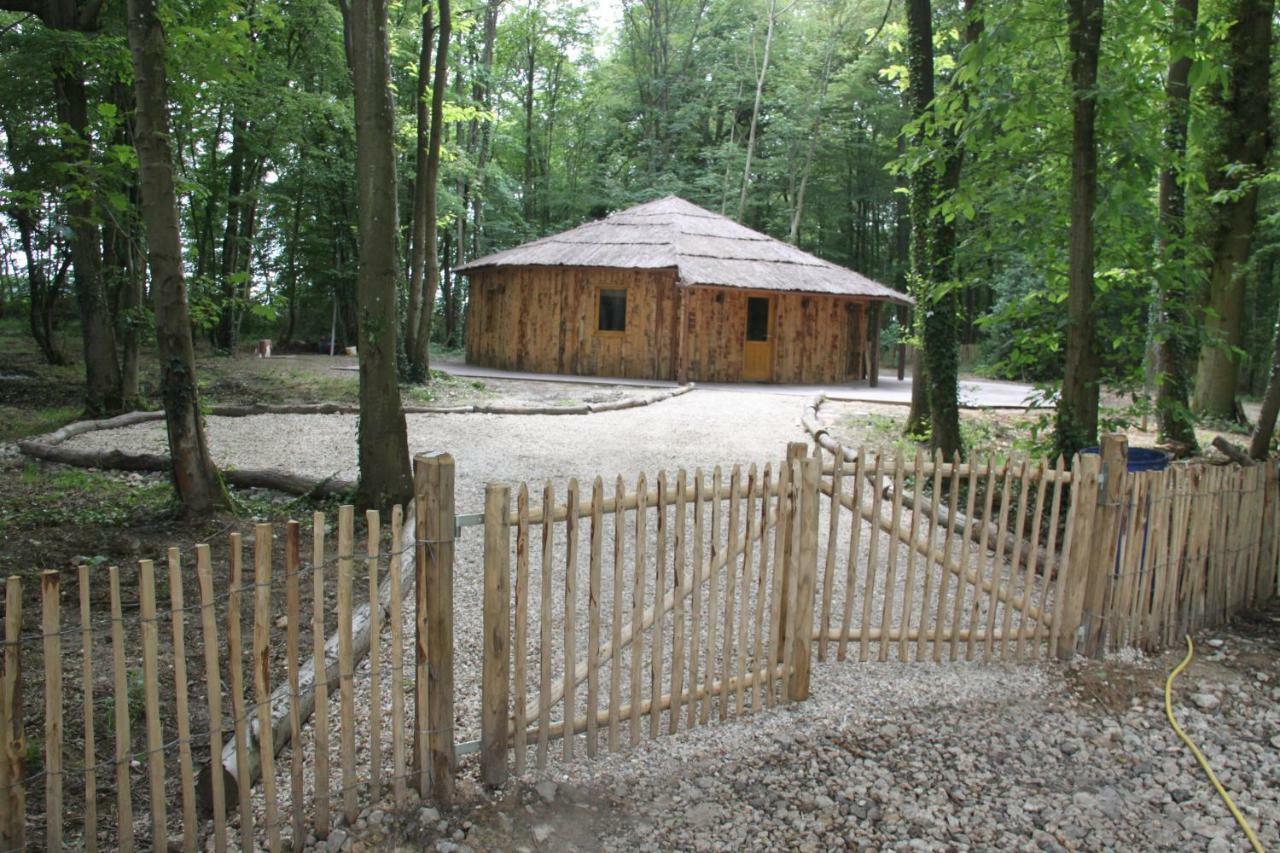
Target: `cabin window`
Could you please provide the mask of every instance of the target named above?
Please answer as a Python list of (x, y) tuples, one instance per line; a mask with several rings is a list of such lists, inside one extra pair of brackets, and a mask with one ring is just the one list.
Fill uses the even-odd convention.
[(747, 301), (747, 324), (746, 341), (767, 342), (769, 338), (769, 319), (770, 299), (762, 297), (749, 297)]
[(626, 328), (626, 319), (627, 295), (625, 289), (601, 289), (599, 293), (598, 332), (624, 332)]

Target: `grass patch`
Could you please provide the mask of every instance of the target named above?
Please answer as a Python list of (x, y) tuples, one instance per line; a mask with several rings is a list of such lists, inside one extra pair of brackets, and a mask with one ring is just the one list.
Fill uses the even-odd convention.
[(138, 483), (110, 474), (94, 470), (70, 468), (51, 471), (32, 461), (23, 466), (17, 479), (23, 487), (0, 495), (0, 538), (19, 531), (68, 524), (114, 527), (132, 524), (139, 520), (171, 515), (175, 506), (172, 485), (166, 480)]
[(49, 432), (79, 418), (83, 412), (82, 407), (74, 405), (63, 405), (31, 409), (13, 406), (0, 406), (0, 441), (13, 441), (30, 436)]

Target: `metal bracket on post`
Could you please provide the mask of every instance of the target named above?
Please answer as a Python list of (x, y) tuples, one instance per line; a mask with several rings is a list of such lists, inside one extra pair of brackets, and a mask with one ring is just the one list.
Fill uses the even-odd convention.
[(479, 526), (484, 523), (484, 517), (483, 513), (455, 514), (454, 523), (454, 534), (455, 538), (461, 537), (462, 529), (466, 527)]

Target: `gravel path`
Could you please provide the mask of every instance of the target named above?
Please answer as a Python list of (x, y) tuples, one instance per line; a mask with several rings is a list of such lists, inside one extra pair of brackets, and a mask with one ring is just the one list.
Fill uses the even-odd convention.
[[(820, 664), (815, 669), (813, 699), (771, 714), (704, 730), (695, 737), (665, 738), (608, 759), (556, 768), (452, 815), (416, 808), (401, 816), (370, 811), (360, 846), (408, 849), (707, 850), (1205, 850), (1214, 853), (1249, 849), (1236, 824), (1164, 720), (1161, 684), (1180, 654), (1172, 652), (1154, 660), (1114, 660), (1048, 667)], [(1217, 634), (1200, 647), (1200, 656), (1176, 687), (1175, 711), (1269, 848), (1280, 842), (1280, 699), (1277, 631), (1278, 611), (1260, 623)]]

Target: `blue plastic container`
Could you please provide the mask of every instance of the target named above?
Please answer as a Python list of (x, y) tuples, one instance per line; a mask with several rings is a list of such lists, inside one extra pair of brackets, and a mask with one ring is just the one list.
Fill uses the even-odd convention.
[[(1127, 458), (1127, 469), (1129, 473), (1148, 472), (1156, 472), (1165, 470), (1169, 463), (1169, 455), (1162, 451), (1153, 449), (1129, 447)], [(1096, 447), (1083, 449), (1082, 453), (1096, 454), (1100, 453), (1100, 448)]]

